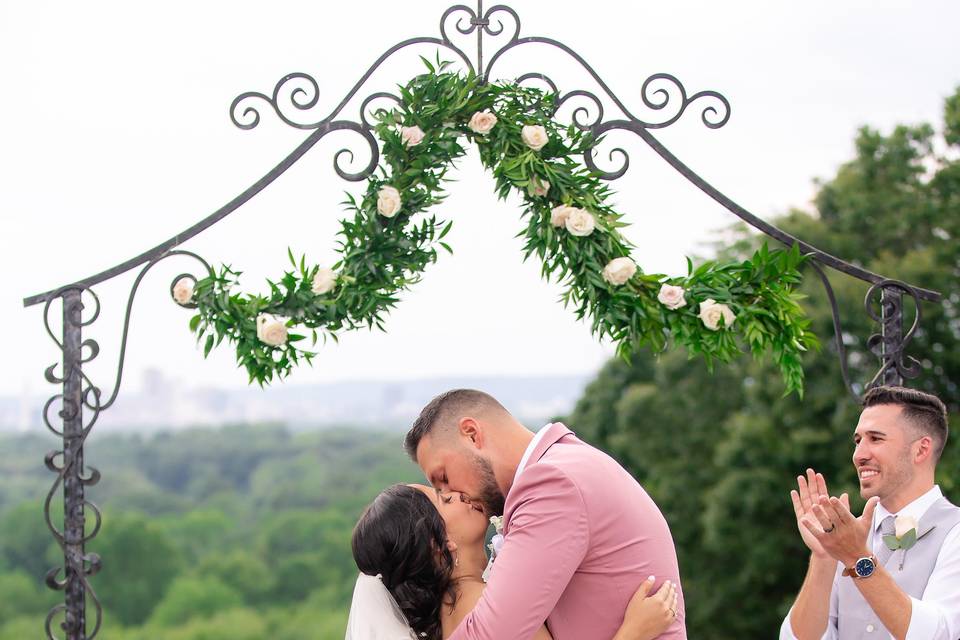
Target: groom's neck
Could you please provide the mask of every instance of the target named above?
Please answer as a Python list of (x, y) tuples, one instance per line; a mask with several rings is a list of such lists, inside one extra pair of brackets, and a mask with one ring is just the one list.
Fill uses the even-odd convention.
[(515, 424), (506, 435), (507, 439), (503, 450), (504, 456), (504, 477), (500, 482), (502, 490), (505, 496), (511, 487), (521, 460), (535, 434), (519, 423)]

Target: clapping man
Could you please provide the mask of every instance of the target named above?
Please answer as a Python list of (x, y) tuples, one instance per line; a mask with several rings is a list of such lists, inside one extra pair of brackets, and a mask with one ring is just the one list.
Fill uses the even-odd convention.
[(935, 469), (948, 437), (946, 406), (933, 395), (900, 387), (878, 387), (870, 390), (863, 399), (863, 410), (854, 434), (853, 462), (858, 473), (861, 497), (868, 499), (862, 515), (856, 518), (850, 511), (847, 496), (830, 497), (823, 476), (811, 469), (797, 479), (799, 489), (790, 492), (800, 533), (811, 554), (808, 572), (795, 602), (781, 626), (780, 640), (841, 640), (879, 638), (915, 640), (957, 640), (960, 636), (960, 509), (949, 502), (934, 481)]

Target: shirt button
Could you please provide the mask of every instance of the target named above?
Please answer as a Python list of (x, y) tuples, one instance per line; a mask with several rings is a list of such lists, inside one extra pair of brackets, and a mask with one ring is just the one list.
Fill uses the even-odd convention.
[(874, 625), (870, 624), (869, 623), (866, 627), (866, 631), (870, 633), (872, 633), (875, 629)]

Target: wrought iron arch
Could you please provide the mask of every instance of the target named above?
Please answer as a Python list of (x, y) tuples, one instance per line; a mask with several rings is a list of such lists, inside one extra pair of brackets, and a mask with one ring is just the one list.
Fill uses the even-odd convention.
[[(345, 130), (357, 133), (369, 148), (370, 160), (364, 168), (353, 173), (341, 167), (342, 156), (355, 157), (347, 147), (334, 153), (334, 171), (346, 181), (361, 181), (373, 174), (381, 153), (366, 112), (373, 101), (384, 99), (400, 102), (400, 97), (385, 91), (373, 91), (361, 101), (357, 120), (344, 117), (344, 110), (360, 93), (375, 70), (396, 53), (412, 45), (436, 45), (487, 82), (496, 63), (511, 50), (532, 42), (556, 48), (574, 60), (596, 84), (595, 90), (576, 89), (563, 93), (550, 77), (537, 71), (517, 77), (518, 82), (541, 81), (559, 95), (557, 108), (577, 99), (587, 103), (572, 109), (572, 124), (597, 136), (615, 130), (634, 133), (687, 180), (746, 223), (787, 246), (798, 245), (821, 280), (831, 305), (840, 369), (846, 387), (856, 396), (848, 374), (838, 306), (825, 267), (871, 284), (865, 300), (866, 313), (879, 324), (879, 332), (869, 338), (866, 346), (880, 358), (879, 370), (865, 386), (901, 383), (920, 374), (919, 362), (904, 351), (921, 323), (920, 301), (940, 302), (940, 293), (873, 273), (812, 246), (755, 216), (702, 178), (659, 141), (653, 131), (673, 125), (697, 102), (702, 123), (711, 130), (724, 126), (730, 118), (730, 104), (724, 96), (712, 89), (689, 94), (678, 78), (666, 73), (652, 74), (642, 84), (641, 97), (645, 109), (664, 117), (648, 121), (634, 115), (582, 56), (562, 42), (543, 36), (521, 36), (520, 16), (509, 6), (500, 4), (484, 9), (482, 0), (474, 8), (461, 4), (449, 7), (440, 17), (439, 35), (408, 38), (385, 50), (324, 119), (302, 122), (294, 116), (305, 115), (319, 105), (318, 82), (306, 73), (290, 73), (279, 80), (270, 94), (254, 91), (242, 93), (230, 105), (230, 119), (239, 129), (255, 129), (262, 119), (258, 106), (268, 106), (286, 125), (311, 132), (289, 155), (243, 192), (197, 223), (145, 252), (104, 271), (23, 299), (26, 307), (43, 304), (46, 331), (62, 353), (62, 373), (58, 376), (56, 363), (45, 370), (45, 380), (62, 388), (43, 407), (43, 421), (47, 428), (62, 439), (62, 448), (45, 455), (45, 466), (57, 476), (44, 501), (45, 522), (64, 553), (64, 566), (52, 569), (45, 578), (49, 588), (65, 591), (64, 601), (49, 612), (45, 621), (46, 638), (55, 639), (53, 623), (62, 612), (60, 627), (68, 640), (86, 640), (96, 637), (102, 626), (102, 607), (89, 581), (102, 567), (99, 555), (85, 552), (86, 543), (96, 536), (102, 523), (99, 509), (85, 497), (85, 490), (100, 480), (99, 470), (84, 467), (84, 444), (100, 413), (113, 405), (121, 387), (132, 308), (143, 277), (159, 262), (177, 256), (194, 259), (207, 272), (211, 267), (200, 255), (177, 248), (235, 211), (283, 174), (329, 132)], [(82, 371), (101, 351), (95, 339), (83, 339), (83, 328), (94, 323), (102, 310), (94, 286), (140, 267), (129, 293), (124, 318), (116, 376), (108, 395)], [(584, 163), (604, 180), (616, 180), (627, 173), (631, 160), (623, 148), (610, 150), (608, 160), (620, 157), (621, 166), (609, 171), (598, 168), (593, 147), (585, 153)], [(51, 517), (52, 503), (62, 486), (64, 498), (64, 528), (58, 530)], [(52, 304), (61, 301), (62, 330), (59, 339), (51, 327)], [(904, 298), (912, 299), (915, 310), (912, 326), (904, 333)], [(476, 36), (476, 54), (473, 58), (453, 38)], [(484, 41), (506, 36), (506, 42), (498, 45), (484, 65)], [(86, 616), (88, 595), (96, 616), (89, 634)], [(50, 415), (57, 405), (61, 430)], [(87, 534), (87, 512), (92, 514), (94, 523)], [(170, 286), (183, 277), (196, 278), (187, 272), (176, 276)], [(607, 118), (609, 110), (619, 112), (615, 118)]]

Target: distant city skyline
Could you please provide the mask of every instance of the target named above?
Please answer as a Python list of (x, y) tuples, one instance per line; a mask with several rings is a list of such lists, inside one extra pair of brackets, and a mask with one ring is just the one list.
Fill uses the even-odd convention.
[[(133, 5), (113, 0), (94, 5), (11, 3), (0, 4), (0, 59), (17, 62), (0, 67), (0, 155), (2, 236), (6, 241), (0, 260), (8, 284), (0, 303), (7, 366), (0, 370), (0, 396), (29, 397), (53, 393), (42, 372), (60, 356), (44, 331), (40, 307), (22, 309), (22, 298), (112, 266), (178, 233), (237, 195), (284, 156), (305, 137), (264, 110), (259, 128), (241, 132), (230, 123), (226, 110), (234, 96), (249, 90), (269, 92), (283, 74), (303, 70), (321, 81), (321, 110), (332, 108), (382, 50), (407, 37), (437, 34), (437, 20), (451, 2), (345, 4), (294, 3), (272, 12), (251, 0)], [(665, 71), (677, 76), (689, 92), (717, 90), (732, 102), (731, 122), (717, 131), (704, 128), (695, 109), (657, 136), (684, 162), (747, 209), (768, 219), (793, 207), (808, 208), (816, 177), (828, 177), (853, 154), (852, 139), (861, 124), (887, 130), (896, 123), (940, 122), (943, 98), (960, 82), (959, 3), (946, 1), (900, 2), (714, 3), (660, 3), (642, 7), (602, 1), (575, 15), (544, 0), (515, 1), (525, 35), (551, 35), (581, 53), (630, 107), (642, 108), (640, 85), (649, 75)], [(441, 256), (387, 318), (387, 333), (352, 332), (321, 348), (313, 369), (303, 367), (288, 379), (294, 385), (371, 380), (405, 381), (446, 376), (592, 375), (614, 353), (558, 302), (561, 287), (541, 281), (537, 260), (521, 261), (517, 199), (499, 202), (473, 150), (462, 163), (437, 216), (453, 220), (453, 256)], [(354, 170), (364, 163), (363, 142), (338, 134), (320, 144), (252, 202), (183, 247), (244, 270), (243, 287), (253, 292), (284, 270), (287, 246), (316, 263), (332, 264), (343, 190), (358, 194), (364, 185), (339, 181), (330, 165), (337, 149), (346, 146), (359, 153)], [(606, 148), (625, 146), (631, 157), (630, 171), (612, 185), (640, 266), (647, 272), (683, 274), (686, 255), (698, 253), (735, 219), (628, 134), (614, 134)], [(169, 281), (189, 264), (172, 260), (145, 279), (134, 308), (123, 393), (138, 393), (146, 370), (156, 370), (188, 388), (240, 389), (247, 383), (227, 343), (205, 360), (186, 327), (190, 314), (169, 301)], [(101, 318), (84, 333), (100, 342), (101, 354), (86, 371), (106, 391), (114, 385), (122, 316), (134, 271), (98, 289), (103, 305)], [(563, 90), (597, 87), (567, 59), (520, 46), (502, 59), (501, 78), (536, 69), (553, 77)], [(435, 48), (425, 47), (386, 65), (359, 96), (392, 88), (422, 70), (417, 53), (432, 57)]]
[[(460, 376), (387, 381), (344, 381), (335, 383), (278, 385), (262, 390), (257, 388), (231, 389), (200, 387), (186, 380), (168, 377), (159, 370), (150, 368), (136, 385), (118, 398), (117, 403), (98, 417), (97, 433), (111, 432), (146, 433), (197, 427), (215, 427), (232, 424), (277, 423), (301, 429), (337, 426), (384, 429), (406, 429), (429, 401), (438, 394), (454, 388), (478, 388), (493, 394), (519, 419), (535, 430), (548, 420), (571, 412), (592, 376)], [(0, 432), (42, 432), (42, 413), (47, 397), (39, 394), (12, 396), (0, 394)], [(55, 406), (49, 416), (55, 418)]]

